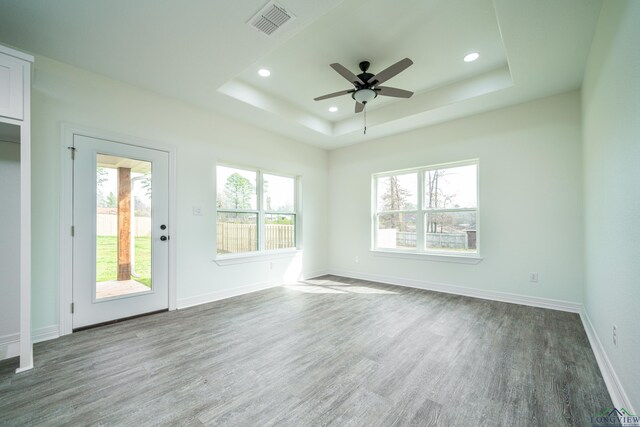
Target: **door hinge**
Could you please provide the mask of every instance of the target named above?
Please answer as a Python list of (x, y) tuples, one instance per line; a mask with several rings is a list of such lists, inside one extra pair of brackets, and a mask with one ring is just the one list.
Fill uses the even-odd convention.
[(66, 147), (70, 150), (71, 154), (71, 159), (74, 160), (75, 160), (75, 158), (76, 148), (72, 146), (68, 146), (70, 147)]
[(70, 306), (71, 312), (73, 315), (74, 311), (74, 303), (72, 302)]
[(71, 226), (70, 233), (73, 238), (75, 234), (75, 226)]

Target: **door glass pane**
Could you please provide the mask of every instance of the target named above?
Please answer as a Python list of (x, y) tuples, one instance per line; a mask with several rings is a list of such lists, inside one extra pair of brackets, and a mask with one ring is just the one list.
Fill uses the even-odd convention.
[(218, 212), (217, 217), (217, 253), (222, 254), (237, 253), (257, 251), (257, 230), (258, 214), (252, 213)]
[(265, 214), (265, 249), (267, 250), (287, 248), (292, 248), (296, 246), (295, 239), (295, 215), (288, 214)]
[(151, 201), (151, 162), (106, 155), (98, 154), (96, 174), (96, 201), (97, 205), (96, 228), (96, 300), (150, 291), (152, 287), (151, 271), (151, 226), (152, 222)]
[(477, 252), (477, 230), (476, 226), (477, 214), (475, 210), (473, 211), (451, 212), (430, 212), (426, 214), (425, 227), (425, 242), (427, 250), (449, 252), (464, 252), (473, 253)]
[(377, 220), (376, 239), (376, 244), (377, 248), (395, 249), (415, 249), (417, 245), (416, 232), (416, 213), (412, 212), (408, 213), (392, 213), (378, 214)]

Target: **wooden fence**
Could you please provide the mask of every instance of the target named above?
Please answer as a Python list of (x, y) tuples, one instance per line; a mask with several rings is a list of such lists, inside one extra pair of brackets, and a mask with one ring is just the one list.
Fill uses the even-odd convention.
[[(221, 254), (224, 253), (233, 253), (257, 251), (257, 226), (254, 224), (249, 224), (222, 222), (217, 222), (217, 252)], [(266, 250), (278, 249), (295, 247), (295, 229), (294, 225), (273, 224), (267, 224), (265, 227), (264, 245)]]
[[(117, 214), (102, 214), (98, 213), (96, 219), (96, 235), (101, 236), (117, 236), (117, 231), (118, 227), (117, 222)], [(146, 217), (136, 216), (132, 218), (132, 228), (134, 237), (146, 237), (151, 235), (151, 217)]]

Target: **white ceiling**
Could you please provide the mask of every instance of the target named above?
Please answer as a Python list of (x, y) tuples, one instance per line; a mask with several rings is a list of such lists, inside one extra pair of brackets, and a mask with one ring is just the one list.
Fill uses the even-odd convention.
[[(417, 93), (467, 78), (480, 73), (506, 66), (507, 61), (491, 0), (459, 0), (455, 1), (427, 0), (407, 0), (396, 3), (397, 7), (388, 8), (389, 0), (353, 0), (345, 1), (269, 54), (260, 59), (256, 66), (270, 69), (272, 73), (268, 79), (258, 76), (256, 67), (249, 67), (238, 76), (239, 80), (271, 95), (276, 96), (323, 119), (336, 122), (354, 115), (354, 101), (348, 96), (317, 102), (312, 101), (316, 96), (353, 88), (351, 84), (329, 67), (329, 63), (338, 62), (359, 75), (358, 63), (363, 60), (371, 61), (370, 72), (374, 74), (405, 57), (412, 58), (414, 65), (389, 81), (384, 85), (408, 89)], [(369, 105), (370, 111), (395, 102), (399, 98), (379, 97)], [(473, 63), (465, 63), (462, 59), (465, 54), (474, 51), (482, 52), (481, 58)], [(333, 114), (327, 109), (333, 105), (340, 109)]]
[[(331, 149), (580, 87), (586, 61), (602, 0), (323, 0), (278, 0), (294, 14), (297, 18), (268, 38), (245, 23), (266, 4), (266, 0), (221, 1), (191, 0), (187, 2), (147, 0), (0, 0), (0, 43), (45, 56), (226, 114), (314, 145)], [(372, 62), (370, 71), (376, 73), (406, 56), (415, 64), (384, 85), (415, 91), (416, 95), (409, 100), (378, 97), (368, 107), (368, 134), (362, 135), (362, 115), (353, 114), (353, 101), (347, 96), (314, 103), (313, 97), (349, 88), (349, 84), (327, 65), (338, 61), (357, 74), (357, 64), (364, 59)], [(474, 50), (482, 55), (477, 62), (463, 63), (463, 55)], [(259, 77), (256, 71), (263, 66), (273, 71), (270, 78)], [(327, 111), (332, 104), (340, 108), (336, 114)]]

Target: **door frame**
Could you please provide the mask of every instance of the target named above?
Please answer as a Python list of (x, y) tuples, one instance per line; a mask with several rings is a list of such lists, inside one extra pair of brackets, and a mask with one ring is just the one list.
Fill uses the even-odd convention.
[(72, 146), (74, 138), (77, 135), (166, 152), (169, 157), (169, 177), (168, 192), (169, 210), (168, 214), (171, 233), (171, 239), (169, 239), (168, 292), (169, 310), (175, 310), (177, 306), (177, 263), (176, 259), (178, 235), (177, 231), (176, 174), (176, 146), (172, 144), (160, 143), (139, 138), (67, 123), (63, 123), (61, 127), (60, 162), (61, 167), (60, 204), (60, 218), (59, 299), (59, 335), (65, 335), (73, 333), (73, 315), (71, 311), (71, 304), (73, 300), (73, 238), (71, 234), (71, 228), (73, 221), (73, 161), (68, 147)]

